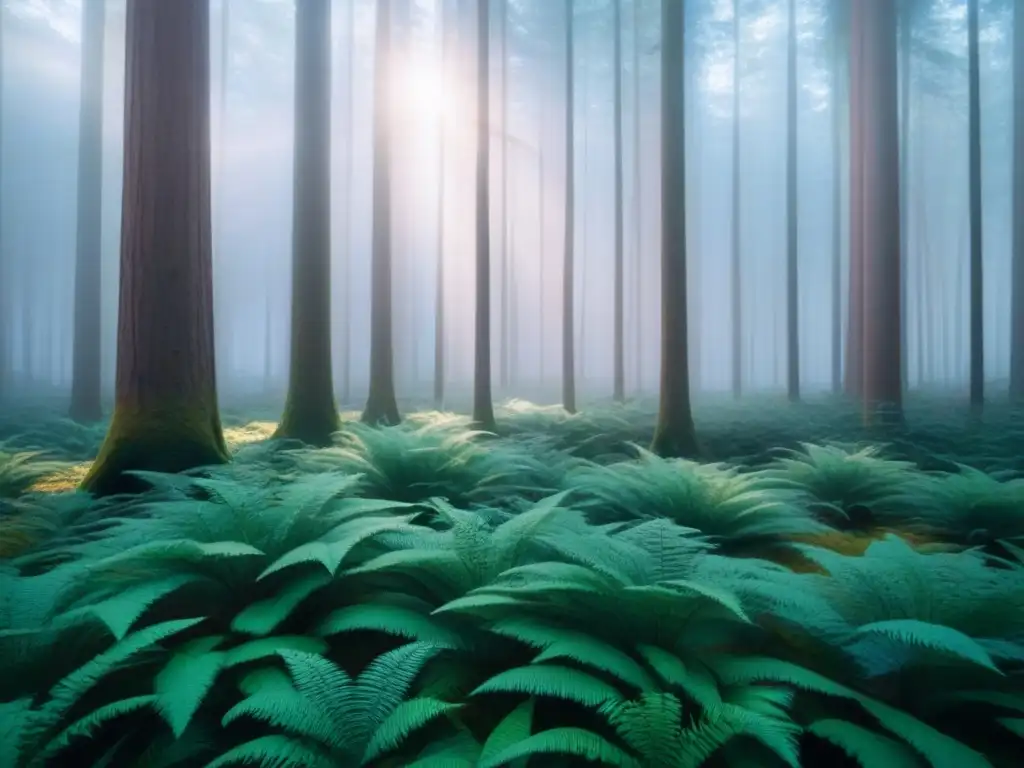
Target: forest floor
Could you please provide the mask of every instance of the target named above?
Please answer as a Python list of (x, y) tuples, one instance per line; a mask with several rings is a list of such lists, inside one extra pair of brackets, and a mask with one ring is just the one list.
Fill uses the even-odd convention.
[(1020, 766), (1024, 738), (1024, 412), (993, 402), (979, 419), (941, 398), (912, 397), (904, 428), (885, 434), (864, 429), (857, 409), (829, 399), (795, 405), (765, 396), (739, 402), (710, 398), (696, 409), (704, 462), (660, 459), (646, 452), (654, 427), (655, 403), (595, 407), (576, 415), (515, 400), (498, 408), (499, 435), (476, 434), (463, 416), (427, 411), (411, 413), (399, 428), (370, 429), (349, 414), (334, 446), (317, 450), (269, 438), (275, 426), (262, 409), (223, 415), (232, 463), (180, 476), (147, 474), (151, 492), (97, 500), (74, 491), (105, 433), (32, 409), (0, 420), (0, 768), (49, 765), (142, 766), (573, 766), (862, 766), (866, 768)]

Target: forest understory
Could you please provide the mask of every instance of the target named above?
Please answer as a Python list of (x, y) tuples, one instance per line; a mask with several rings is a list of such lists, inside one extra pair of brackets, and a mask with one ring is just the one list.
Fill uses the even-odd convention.
[(151, 491), (96, 500), (74, 489), (102, 441), (105, 426), (85, 427), (40, 413), (5, 414), (0, 436), (0, 766), (211, 766), (644, 766), (830, 766), (966, 768), (1019, 765), (1024, 739), (1024, 412), (993, 402), (977, 420), (942, 398), (915, 398), (901, 432), (866, 432), (857, 409), (831, 399), (794, 405), (756, 397), (697, 404), (704, 463), (659, 458), (645, 451), (654, 430), (656, 403), (638, 402), (576, 414), (514, 400), (498, 408), (498, 436), (470, 431), (468, 418), (434, 411), (414, 412), (398, 427), (369, 428), (346, 412), (334, 445), (320, 450), (269, 438), (275, 425), (247, 414), (224, 414), (232, 463), (179, 475), (144, 474)]

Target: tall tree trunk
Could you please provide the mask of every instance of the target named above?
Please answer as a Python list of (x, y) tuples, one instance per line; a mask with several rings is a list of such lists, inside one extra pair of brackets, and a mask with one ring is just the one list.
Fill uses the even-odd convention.
[(623, 402), (625, 398), (624, 327), (623, 203), (622, 112), (622, 39), (621, 12), (622, 0), (613, 0), (614, 68), (613, 76), (614, 124), (614, 302), (613, 398), (618, 402)]
[(900, 271), (900, 213), (899, 140), (896, 7), (888, 0), (859, 0), (851, 6), (851, 80), (857, 95), (851, 117), (851, 131), (860, 137), (850, 164), (861, 172), (862, 185), (858, 188), (860, 217), (852, 217), (852, 229), (860, 231), (862, 301), (863, 359), (865, 419), (901, 420), (902, 384), (900, 377), (901, 344)]
[(840, 97), (842, 49), (840, 41), (840, 26), (837, 9), (832, 9), (831, 48), (831, 122), (832, 197), (831, 290), (831, 381), (833, 394), (839, 394), (842, 390), (842, 326), (841, 267), (842, 249), (841, 245), (842, 225), (841, 215), (842, 189), (842, 124), (843, 116)]
[(574, 302), (574, 233), (575, 222), (574, 103), (574, 0), (564, 0), (565, 18), (565, 69), (566, 89), (565, 112), (565, 183), (563, 269), (562, 368), (562, 399), (565, 410), (570, 413), (576, 413)]
[(377, 0), (374, 87), (373, 206), (371, 284), (371, 321), (369, 394), (361, 421), (371, 424), (398, 424), (400, 419), (395, 392), (392, 301), (391, 163), (391, 148), (392, 126), (390, 118), (392, 66), (391, 57), (391, 0)]
[(508, 133), (508, 98), (507, 75), (508, 64), (507, 45), (507, 35), (509, 4), (508, 0), (500, 0), (499, 16), (501, 53), (500, 58), (500, 116), (498, 122), (500, 127), (499, 142), (501, 158), (500, 207), (501, 234), (500, 291), (500, 354), (499, 369), (500, 383), (503, 390), (509, 386), (510, 339), (509, 326), (509, 271), (510, 267), (508, 258), (509, 236), (507, 197), (508, 191), (507, 175)]
[(80, 94), (76, 262), (74, 280), (75, 310), (74, 314), (73, 367), (70, 409), (71, 418), (82, 423), (102, 419), (101, 390), (101, 275), (102, 149), (105, 0), (85, 0), (82, 9), (82, 65)]
[(476, 280), (474, 381), (473, 396), (473, 420), (480, 429), (493, 430), (495, 425), (492, 395), (491, 361), (490, 242), (489, 106), (490, 102), (489, 73), (489, 3), (480, 3), (477, 7), (477, 133), (475, 187), (475, 246)]
[[(863, 114), (866, 108), (864, 102), (864, 73), (854, 68), (861, 65), (867, 54), (860, 49), (866, 44), (856, 25), (863, 25), (862, 17), (875, 11), (852, 0), (841, 6), (849, 16), (848, 91), (850, 129), (849, 166), (850, 201), (849, 228), (850, 243), (847, 311), (848, 315), (844, 373), (844, 388), (847, 395), (859, 399), (864, 396), (865, 306), (864, 270), (865, 266), (864, 235), (865, 226), (864, 207), (864, 137)], [(868, 0), (869, 6), (878, 0)]]
[(789, 0), (788, 13), (787, 78), (787, 174), (787, 326), (786, 330), (787, 346), (787, 393), (790, 401), (798, 401), (800, 397), (799, 291), (798, 194), (798, 106), (796, 0)]
[(908, 386), (908, 382), (909, 326), (907, 312), (908, 307), (909, 251), (909, 207), (908, 203), (909, 175), (911, 57), (911, 19), (910, 8), (914, 0), (904, 0), (901, 6), (900, 33), (900, 60), (902, 64), (900, 71), (900, 175), (902, 180), (900, 208), (901, 217), (900, 226), (901, 242), (900, 246), (901, 262), (901, 378), (904, 387)]
[(545, 215), (546, 185), (544, 141), (547, 112), (547, 99), (546, 86), (542, 74), (538, 79), (539, 87), (539, 113), (537, 137), (538, 151), (537, 183), (538, 225), (538, 302), (539, 319), (538, 323), (539, 383), (542, 392), (545, 379), (545, 338), (547, 295), (546, 288), (546, 219)]
[(331, 0), (304, 0), (296, 6), (296, 32), (292, 254), (292, 291), (289, 387), (283, 416), (275, 436), (301, 440), (312, 445), (327, 446), (340, 425), (333, 389), (331, 330), (331, 287), (330, 174), (331, 94), (330, 81), (331, 59)]
[(223, 225), (223, 214), (225, 194), (225, 178), (224, 169), (227, 150), (226, 138), (226, 116), (228, 73), (228, 49), (230, 30), (230, 0), (222, 0), (220, 55), (220, 73), (221, 77), (217, 126), (217, 141), (216, 166), (214, 180), (213, 231), (214, 253), (214, 319), (216, 356), (223, 376), (228, 368), (227, 364), (231, 351), (230, 346), (231, 315), (229, 311), (226, 252)]
[(1011, 300), (1010, 368), (1010, 397), (1017, 402), (1024, 402), (1024, 8), (1015, 4), (1013, 23), (1013, 147), (1012, 174), (1012, 247)]
[(633, 130), (634, 135), (633, 154), (634, 163), (633, 170), (633, 209), (635, 275), (634, 279), (635, 329), (635, 360), (636, 390), (638, 394), (642, 391), (643, 369), (643, 309), (643, 237), (642, 214), (643, 210), (642, 189), (641, 119), (642, 101), (640, 87), (640, 52), (641, 0), (633, 0), (633, 87), (634, 97)]
[[(445, 368), (445, 190), (446, 164), (446, 128), (444, 111), (440, 109), (438, 121), (438, 163), (437, 167), (438, 183), (436, 202), (436, 263), (435, 286), (433, 399), (435, 408), (442, 409), (444, 402)], [(440, 22), (439, 36), (441, 48), (441, 89), (446, 92), (448, 88), (448, 52), (454, 23), (445, 17), (445, 8), (443, 0), (439, 6)]]
[(662, 244), (661, 261), (661, 317), (662, 327), (660, 405), (652, 450), (662, 456), (696, 456), (698, 449), (691, 409), (688, 361), (685, 184), (685, 117), (684, 98), (683, 3), (663, 2), (661, 13), (661, 211)]
[(351, 373), (352, 323), (351, 303), (352, 297), (352, 216), (354, 164), (354, 119), (356, 102), (354, 87), (354, 52), (356, 41), (354, 21), (354, 2), (345, 3), (346, 13), (346, 38), (345, 69), (347, 104), (345, 111), (345, 156), (343, 224), (344, 242), (342, 250), (342, 313), (340, 353), (342, 372), (341, 401), (347, 405), (351, 400), (352, 377)]
[[(6, 251), (3, 238), (2, 217), (0, 214), (0, 400), (4, 397), (10, 385), (10, 373), (12, 366), (11, 353), (13, 345), (11, 330), (13, 326), (13, 318), (11, 312), (10, 292), (7, 287), (8, 283)], [(0, 8), (0, 213), (3, 209), (3, 161), (3, 118), (6, 113), (3, 101), (4, 85), (4, 58), (3, 51), (4, 25), (2, 8)]]
[(969, 124), (969, 204), (970, 228), (970, 403), (973, 408), (981, 408), (984, 400), (984, 341), (983, 318), (983, 227), (982, 223), (980, 74), (979, 49), (979, 0), (967, 0), (968, 16)]
[(229, 460), (218, 413), (214, 351), (210, 204), (209, 9), (208, 0), (134, 0), (127, 5), (126, 38), (125, 158), (115, 407), (106, 440), (81, 487), (98, 495), (130, 489), (136, 482), (123, 475), (126, 470), (178, 471)]
[(733, 397), (738, 398), (742, 395), (743, 368), (742, 363), (742, 331), (743, 309), (742, 301), (741, 238), (741, 153), (740, 132), (741, 128), (740, 53), (741, 47), (740, 0), (733, 0), (733, 31), (734, 53), (733, 91), (732, 161), (732, 203), (730, 284), (731, 294), (731, 368)]

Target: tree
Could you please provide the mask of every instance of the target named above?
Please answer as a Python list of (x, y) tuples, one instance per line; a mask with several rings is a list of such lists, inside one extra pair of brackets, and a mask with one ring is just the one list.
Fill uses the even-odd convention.
[(796, 401), (800, 399), (799, 283), (798, 259), (799, 255), (798, 234), (798, 106), (796, 0), (788, 0), (787, 91), (787, 170), (786, 174), (787, 204), (787, 393), (790, 401)]
[(127, 5), (126, 46), (125, 150), (115, 404), (107, 436), (81, 488), (101, 495), (130, 489), (136, 484), (122, 473), (131, 470), (177, 471), (228, 461), (217, 405), (212, 295), (210, 183), (209, 0), (133, 0)]
[(85, 0), (82, 9), (82, 65), (80, 91), (76, 263), (75, 274), (75, 306), (70, 417), (79, 422), (93, 422), (102, 418), (101, 391), (101, 218), (102, 211), (103, 99), (105, 0)]
[[(443, 110), (438, 113), (438, 187), (436, 201), (436, 253), (434, 351), (434, 371), (433, 394), (435, 408), (442, 408), (444, 400), (445, 368), (445, 313), (444, 309), (445, 295), (445, 187), (446, 165), (446, 131), (445, 116)], [(439, 6), (439, 34), (441, 50), (441, 87), (444, 91), (448, 85), (448, 57), (456, 27), (454, 21), (445, 17), (445, 6), (443, 0)]]
[(1024, 10), (1015, 3), (1013, 17), (1013, 148), (1012, 171), (1012, 261), (1011, 292), (1011, 334), (1010, 397), (1017, 402), (1024, 402)]
[[(2, 215), (0, 215), (0, 399), (4, 394), (9, 383), (10, 357), (10, 331), (9, 294), (6, 287), (7, 283), (5, 276), (5, 255), (2, 228)], [(3, 145), (3, 116), (5, 112), (3, 106), (4, 81), (3, 34), (3, 22), (4, 12), (0, 5), (0, 150)], [(2, 181), (3, 177), (2, 166), (2, 151), (0, 151), (0, 209), (2, 212)]]
[(391, 0), (379, 0), (376, 4), (376, 26), (374, 92), (373, 199), (371, 286), (371, 321), (369, 394), (362, 416), (363, 423), (398, 425), (400, 419), (395, 392), (393, 350), (391, 197), (391, 144), (392, 128), (390, 110), (392, 102), (391, 45)]
[(353, 118), (356, 103), (354, 85), (354, 52), (356, 41), (354, 18), (354, 3), (348, 1), (345, 5), (346, 20), (345, 78), (347, 102), (344, 112), (345, 162), (343, 221), (344, 243), (341, 256), (342, 260), (343, 299), (341, 336), (339, 356), (342, 362), (342, 375), (341, 396), (342, 402), (347, 404), (351, 398), (351, 358), (352, 336), (351, 320), (352, 228), (352, 192), (354, 171), (353, 140)]
[(623, 206), (622, 107), (622, 29), (621, 19), (622, 0), (612, 0), (613, 11), (614, 57), (613, 85), (614, 147), (614, 304), (613, 398), (619, 403), (625, 400), (624, 323)]
[(226, 135), (227, 95), (229, 64), (228, 51), (231, 26), (230, 21), (230, 0), (221, 0), (220, 49), (220, 71), (221, 79), (219, 95), (215, 202), (214, 209), (213, 236), (215, 240), (214, 257), (215, 278), (214, 276), (215, 348), (217, 358), (222, 366), (230, 351), (230, 328), (226, 286), (226, 253), (223, 222), (224, 201), (225, 197), (224, 168), (227, 151)]
[(851, 139), (851, 267), (850, 328), (857, 329), (856, 346), (852, 343), (850, 353), (859, 355), (848, 359), (860, 374), (859, 391), (863, 398), (867, 421), (879, 417), (902, 419), (900, 271), (900, 193), (896, 7), (888, 0), (859, 0), (850, 6)]
[(740, 83), (741, 49), (740, 0), (733, 0), (733, 39), (734, 49), (733, 82), (732, 179), (731, 261), (730, 266), (731, 312), (732, 393), (735, 398), (740, 398), (742, 391), (743, 362), (742, 339), (742, 313), (741, 224), (742, 208), (740, 134), (741, 115), (740, 110)]
[(480, 429), (493, 430), (495, 423), (492, 398), (491, 357), (490, 246), (490, 193), (489, 112), (490, 100), (489, 73), (489, 3), (480, 3), (477, 7), (477, 132), (475, 186), (476, 196), (475, 241), (476, 283), (474, 379), (473, 400), (473, 420)]
[(842, 309), (841, 288), (842, 224), (841, 220), (842, 180), (841, 168), (842, 156), (842, 124), (843, 118), (840, 99), (842, 54), (841, 33), (841, 21), (838, 9), (833, 8), (831, 13), (830, 46), (830, 91), (832, 182), (831, 186), (832, 220), (831, 263), (831, 381), (833, 394), (839, 394), (842, 390)]
[(968, 69), (969, 91), (968, 102), (969, 150), (970, 284), (970, 404), (974, 409), (982, 408), (984, 396), (983, 274), (983, 247), (981, 161), (980, 81), (978, 0), (967, 0), (968, 34)]
[(696, 456), (698, 448), (691, 410), (688, 357), (685, 186), (685, 135), (683, 31), (684, 15), (682, 2), (663, 2), (661, 13), (662, 24), (661, 59), (661, 222), (662, 233), (661, 254), (661, 322), (662, 326), (660, 398), (658, 419), (652, 446), (653, 451), (664, 456)]
[(500, 324), (500, 343), (499, 376), (500, 384), (503, 389), (509, 386), (510, 350), (509, 284), (510, 278), (508, 206), (508, 72), (509, 61), (508, 50), (509, 0), (499, 0), (499, 13), (498, 18), (501, 49), (500, 60), (500, 115), (498, 122), (500, 132), (501, 172), (500, 201), (500, 219), (501, 223), (500, 302), (499, 314)]
[(293, 188), (292, 261), (292, 296), (289, 388), (283, 415), (275, 437), (298, 439), (313, 445), (329, 445), (340, 424), (333, 391), (331, 331), (330, 133), (331, 129), (330, 67), (331, 63), (330, 0), (304, 0), (296, 6), (295, 124)]
[(565, 185), (563, 267), (562, 348), (562, 397), (564, 409), (570, 413), (576, 413), (574, 302), (574, 229), (575, 225), (574, 116), (574, 25), (573, 21), (574, 5), (573, 0), (564, 0), (565, 34)]
[(634, 341), (635, 346), (636, 388), (638, 393), (642, 391), (643, 381), (643, 325), (642, 321), (643, 265), (643, 234), (642, 215), (643, 211), (642, 186), (641, 122), (642, 101), (640, 86), (640, 56), (641, 0), (633, 0), (633, 24), (632, 49), (634, 110), (633, 115), (633, 179), (634, 271), (635, 334)]

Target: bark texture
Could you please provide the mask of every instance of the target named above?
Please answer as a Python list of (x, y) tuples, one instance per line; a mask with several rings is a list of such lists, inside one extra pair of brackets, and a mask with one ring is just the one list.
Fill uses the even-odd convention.
[(660, 399), (658, 420), (651, 450), (663, 456), (697, 456), (698, 448), (691, 410), (688, 357), (685, 186), (685, 113), (684, 106), (683, 3), (663, 2), (662, 7), (661, 82), (661, 221), (662, 232), (661, 273), (661, 314), (662, 330)]
[(575, 213), (574, 112), (574, 26), (573, 18), (574, 8), (573, 0), (564, 0), (565, 30), (565, 73), (566, 85), (565, 118), (565, 173), (564, 228), (562, 294), (562, 399), (565, 410), (572, 414), (576, 412), (574, 301), (574, 241)]
[(82, 13), (82, 63), (80, 97), (75, 288), (75, 300), (70, 417), (78, 422), (94, 422), (102, 418), (101, 391), (101, 258), (103, 83), (105, 0), (85, 0)]
[(371, 330), (369, 394), (362, 416), (363, 423), (397, 425), (400, 419), (395, 392), (394, 367), (392, 296), (391, 168), (391, 13), (391, 0), (377, 0), (374, 90), (373, 204), (371, 283)]
[(126, 40), (125, 150), (115, 408), (106, 440), (81, 487), (98, 495), (134, 489), (138, 482), (123, 474), (129, 470), (178, 471), (228, 460), (217, 407), (212, 296), (210, 195), (209, 0), (133, 0), (127, 5)]
[(969, 280), (970, 296), (970, 405), (979, 409), (984, 403), (984, 340), (983, 317), (983, 254), (981, 124), (978, 0), (967, 0), (968, 13), (969, 137), (969, 202), (970, 236)]

